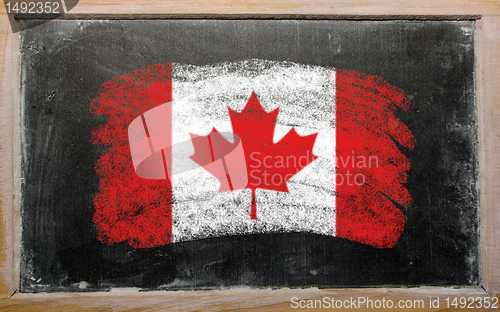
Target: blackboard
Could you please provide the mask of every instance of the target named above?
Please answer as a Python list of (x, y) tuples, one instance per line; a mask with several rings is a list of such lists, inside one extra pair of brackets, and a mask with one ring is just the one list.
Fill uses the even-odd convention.
[[(21, 116), (22, 186), (21, 214), (22, 218), (21, 292), (103, 290), (115, 287), (138, 287), (146, 289), (196, 289), (238, 286), (308, 287), (313, 286), (327, 287), (449, 285), (479, 285), (477, 114), (475, 80), (474, 21), (407, 21), (267, 20), (153, 20), (75, 21), (53, 21), (28, 29), (21, 34), (22, 98)], [(412, 164), (406, 185), (414, 201), (412, 208), (399, 207), (406, 216), (405, 230), (394, 248), (382, 249), (343, 239), (306, 233), (290, 233), (223, 237), (184, 242), (151, 248), (133, 248), (125, 242), (108, 245), (98, 240), (93, 218), (94, 198), (99, 186), (99, 178), (94, 169), (105, 148), (91, 143), (91, 131), (106, 122), (106, 117), (91, 115), (90, 104), (97, 96), (101, 85), (114, 77), (145, 66), (172, 62), (199, 65), (249, 59), (281, 61), (347, 69), (380, 77), (402, 90), (411, 102), (411, 111), (396, 110), (395, 115), (410, 128), (418, 144), (411, 150), (400, 149)]]

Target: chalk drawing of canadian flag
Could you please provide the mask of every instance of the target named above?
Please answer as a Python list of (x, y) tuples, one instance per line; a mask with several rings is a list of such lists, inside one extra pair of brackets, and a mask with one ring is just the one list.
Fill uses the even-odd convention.
[(92, 143), (108, 145), (95, 167), (100, 178), (99, 190), (94, 199), (94, 220), (100, 240), (108, 244), (125, 241), (137, 248), (153, 247), (171, 243), (221, 236), (297, 232), (306, 232), (343, 238), (381, 248), (391, 248), (396, 244), (404, 228), (405, 216), (396, 204), (406, 207), (412, 206), (412, 197), (404, 185), (411, 165), (393, 141), (410, 150), (417, 144), (409, 129), (393, 114), (397, 108), (408, 110), (410, 105), (402, 90), (390, 85), (381, 78), (347, 70), (276, 61), (248, 60), (200, 66), (177, 64), (164, 64), (145, 67), (117, 77), (103, 84), (91, 107), (92, 113), (108, 116), (108, 122), (92, 132)]

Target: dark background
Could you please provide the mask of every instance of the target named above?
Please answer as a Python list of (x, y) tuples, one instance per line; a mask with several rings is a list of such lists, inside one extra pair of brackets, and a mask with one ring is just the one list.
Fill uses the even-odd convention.
[[(477, 285), (479, 279), (477, 133), (477, 114), (474, 73), (474, 21), (231, 20), (70, 21), (54, 20), (21, 32), (22, 72), (22, 241), (21, 292), (71, 290), (100, 290), (112, 287), (139, 287), (147, 289), (214, 288), (234, 285), (308, 287), (455, 285)], [(199, 64), (250, 59), (282, 60), (354, 70), (383, 78), (391, 84), (404, 90), (412, 103), (411, 112), (398, 111), (397, 116), (411, 129), (417, 140), (417, 147), (411, 152), (399, 146), (412, 163), (407, 186), (415, 202), (410, 209), (402, 208), (407, 217), (406, 228), (398, 244), (393, 249), (379, 249), (343, 239), (303, 233), (239, 236), (207, 239), (147, 249), (134, 249), (123, 243), (108, 246), (98, 241), (93, 222), (93, 198), (98, 189), (98, 179), (94, 167), (104, 147), (90, 144), (90, 131), (107, 120), (90, 114), (89, 106), (102, 84), (113, 77), (147, 65), (174, 62)]]

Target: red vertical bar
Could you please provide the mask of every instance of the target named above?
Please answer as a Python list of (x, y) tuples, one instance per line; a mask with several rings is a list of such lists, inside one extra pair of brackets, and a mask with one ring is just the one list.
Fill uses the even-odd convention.
[[(172, 242), (172, 188), (170, 179), (161, 180), (145, 179), (138, 176), (135, 172), (128, 143), (128, 126), (138, 116), (159, 105), (166, 103), (172, 99), (172, 69), (171, 64), (161, 64), (141, 68), (126, 74), (115, 77), (102, 85), (99, 91), (99, 96), (91, 103), (91, 110), (94, 114), (108, 116), (107, 123), (95, 129), (92, 133), (91, 141), (95, 144), (102, 144), (108, 146), (97, 163), (96, 171), (99, 176), (99, 189), (94, 199), (94, 205), (95, 211), (93, 220), (98, 231), (98, 236), (101, 241), (109, 244), (126, 241), (132, 246), (138, 248), (145, 248), (163, 245)], [(166, 166), (171, 158), (166, 149), (165, 154)]]
[[(409, 109), (409, 102), (404, 96), (403, 91), (392, 86), (379, 77), (365, 75), (352, 71), (338, 70), (336, 78), (336, 228), (337, 236), (381, 248), (392, 248), (397, 242), (405, 226), (405, 215), (387, 197), (407, 208), (412, 204), (412, 198), (404, 185), (410, 165), (408, 160), (399, 150), (390, 137), (395, 138), (401, 144), (410, 149), (414, 147), (415, 140), (409, 129), (392, 114), (397, 107)], [(366, 163), (370, 158), (373, 163)], [(365, 163), (360, 162), (364, 159)]]

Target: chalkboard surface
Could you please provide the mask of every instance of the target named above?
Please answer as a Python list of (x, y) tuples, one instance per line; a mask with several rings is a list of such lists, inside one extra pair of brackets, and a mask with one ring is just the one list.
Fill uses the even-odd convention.
[[(22, 223), (21, 292), (101, 290), (117, 287), (138, 287), (148, 289), (194, 289), (239, 286), (307, 287), (404, 286), (429, 285), (477, 285), (479, 279), (477, 139), (477, 114), (474, 63), (474, 21), (468, 21), (211, 20), (158, 20), (68, 21), (54, 20), (21, 32), (22, 100), (21, 106), (22, 198), (21, 205)], [(414, 134), (417, 145), (412, 151), (398, 145), (411, 164), (406, 187), (415, 202), (409, 209), (394, 203), (406, 216), (405, 230), (394, 248), (378, 248), (340, 238), (308, 233), (281, 233), (228, 236), (176, 243), (152, 248), (133, 248), (125, 242), (109, 245), (100, 241), (93, 221), (95, 196), (99, 189), (99, 177), (94, 169), (106, 146), (91, 143), (91, 131), (107, 122), (107, 117), (91, 114), (90, 107), (102, 84), (115, 77), (148, 65), (171, 63), (203, 65), (250, 59), (281, 61), (351, 70), (380, 77), (403, 91), (411, 103), (410, 111), (397, 110), (395, 114)]]

